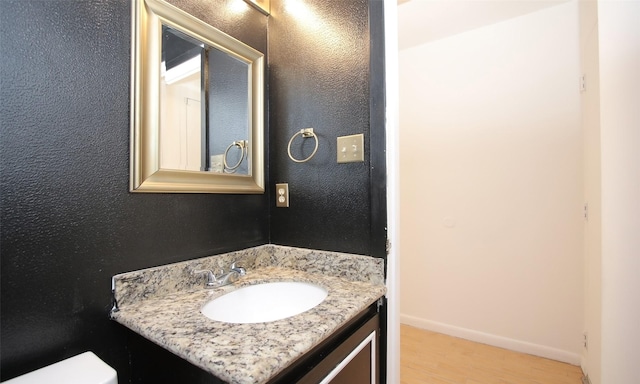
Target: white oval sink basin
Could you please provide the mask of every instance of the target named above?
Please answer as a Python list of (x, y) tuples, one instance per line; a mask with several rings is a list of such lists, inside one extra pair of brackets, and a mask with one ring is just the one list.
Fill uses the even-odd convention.
[(205, 304), (201, 310), (202, 314), (211, 319), (218, 321), (230, 323), (257, 323), (273, 321), (293, 316), (306, 311), (320, 304), (326, 297), (328, 293), (326, 289), (314, 284), (303, 282), (273, 282), (242, 287), (217, 298)]

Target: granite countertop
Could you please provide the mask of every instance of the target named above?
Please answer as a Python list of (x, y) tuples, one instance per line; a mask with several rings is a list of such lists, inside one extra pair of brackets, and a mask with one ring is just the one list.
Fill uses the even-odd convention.
[[(265, 383), (333, 333), (355, 316), (385, 294), (383, 262), (379, 259), (363, 256), (269, 245), (236, 252), (114, 276), (114, 295), (119, 307), (110, 314), (113, 319), (195, 365), (230, 383)], [(214, 321), (201, 314), (200, 309), (210, 300), (244, 286), (277, 281), (299, 281), (317, 284), (328, 290), (327, 298), (314, 308), (295, 316), (271, 322), (248, 324), (236, 324)], [(195, 278), (189, 273), (195, 269), (214, 269), (239, 259), (248, 272), (232, 285), (205, 290), (202, 278)]]

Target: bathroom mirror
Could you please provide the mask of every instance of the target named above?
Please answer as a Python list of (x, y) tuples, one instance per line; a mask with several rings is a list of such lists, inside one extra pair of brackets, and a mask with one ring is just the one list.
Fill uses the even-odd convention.
[(162, 0), (135, 0), (133, 10), (132, 62), (131, 157), (130, 192), (200, 193), (264, 193), (264, 110), (264, 71), (263, 54), (241, 42)]

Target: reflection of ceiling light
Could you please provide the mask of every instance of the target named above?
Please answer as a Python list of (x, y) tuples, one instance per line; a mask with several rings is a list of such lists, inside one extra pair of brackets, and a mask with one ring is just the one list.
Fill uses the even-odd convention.
[(247, 11), (248, 9), (247, 4), (241, 0), (236, 0), (232, 2), (231, 2), (228, 7), (229, 11), (234, 14), (241, 14)]
[[(352, 48), (351, 44), (353, 40), (344, 37), (339, 28), (332, 25), (331, 20), (327, 20), (319, 17), (316, 11), (303, 0), (284, 0), (284, 9), (286, 13), (290, 14), (293, 20), (298, 22), (300, 26), (300, 31), (308, 33), (313, 39), (315, 48), (323, 50), (322, 54), (327, 55), (342, 55), (346, 52), (350, 52)], [(319, 35), (323, 38), (318, 39)]]
[(200, 56), (197, 56), (184, 62), (166, 71), (166, 66), (164, 60), (161, 64), (161, 77), (164, 77), (166, 84), (171, 84), (183, 79), (193, 74), (200, 72), (201, 68), (201, 60)]
[(285, 9), (291, 14), (298, 19), (306, 23), (313, 22), (318, 19), (317, 18), (313, 11), (303, 2), (298, 0), (290, 0), (285, 3)]

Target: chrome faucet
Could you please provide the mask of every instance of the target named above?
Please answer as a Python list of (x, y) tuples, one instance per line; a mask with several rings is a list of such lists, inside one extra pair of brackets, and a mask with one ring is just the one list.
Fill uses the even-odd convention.
[(242, 267), (236, 266), (236, 262), (233, 262), (230, 268), (229, 272), (218, 277), (218, 281), (220, 282), (220, 286), (228, 285), (236, 281), (241, 276), (246, 276), (246, 270)]
[(226, 274), (222, 268), (221, 270), (221, 274), (217, 276), (210, 270), (197, 270), (193, 271), (193, 275), (200, 274), (206, 274), (207, 282), (206, 280), (205, 287), (208, 288), (214, 288), (223, 286), (234, 283), (240, 276), (244, 276), (246, 274), (246, 270), (242, 267), (236, 266), (236, 262), (233, 262), (228, 272)]

